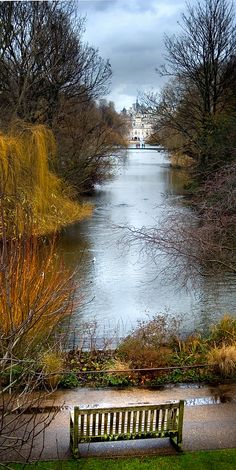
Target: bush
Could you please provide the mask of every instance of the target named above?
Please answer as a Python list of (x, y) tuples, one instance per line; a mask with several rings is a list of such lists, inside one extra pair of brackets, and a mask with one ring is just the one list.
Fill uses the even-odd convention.
[(168, 319), (163, 315), (155, 315), (150, 319), (138, 322), (138, 326), (134, 329), (132, 333), (123, 340), (119, 346), (117, 351), (119, 357), (131, 362), (133, 367), (138, 368), (164, 366), (168, 364), (169, 358), (172, 351), (171, 347), (177, 340), (179, 321), (175, 319)]
[(60, 386), (64, 388), (75, 388), (79, 386), (79, 381), (75, 373), (74, 372), (70, 372), (66, 374), (62, 377), (62, 378), (59, 383)]
[(50, 351), (50, 350), (45, 352), (42, 356), (41, 363), (42, 370), (44, 375), (45, 375), (46, 382), (52, 389), (56, 388), (61, 378), (61, 376), (63, 372), (64, 364), (64, 360), (61, 353), (57, 351)]
[(221, 348), (215, 347), (210, 350), (207, 357), (209, 363), (212, 367), (215, 372), (225, 377), (229, 376), (233, 376), (236, 372), (236, 345), (232, 345), (228, 346), (224, 345)]
[(132, 376), (133, 375), (126, 371), (131, 368), (131, 367), (130, 363), (121, 361), (120, 359), (113, 359), (113, 360), (105, 365), (105, 369), (108, 370), (116, 371), (105, 374), (104, 379), (104, 380), (107, 385), (114, 386), (128, 385), (130, 383)]
[(155, 348), (156, 347), (146, 345), (142, 343), (136, 338), (128, 337), (122, 342), (117, 351), (119, 357), (131, 362), (133, 368), (158, 367), (167, 365), (171, 355), (172, 351), (170, 348), (164, 346)]
[(210, 338), (209, 338), (211, 343), (218, 346), (225, 345), (230, 345), (236, 342), (236, 317), (231, 316), (226, 314), (217, 324), (212, 327)]

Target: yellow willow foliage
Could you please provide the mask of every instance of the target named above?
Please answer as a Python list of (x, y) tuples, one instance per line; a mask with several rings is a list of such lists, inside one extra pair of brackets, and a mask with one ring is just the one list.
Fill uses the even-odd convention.
[(18, 122), (11, 132), (7, 134), (0, 133), (0, 190), (3, 195), (2, 202), (4, 206), (4, 211), (5, 219), (16, 225), (19, 232), (22, 232), (25, 223), (24, 218), (26, 212), (31, 219), (32, 223), (32, 231), (36, 234), (43, 234), (60, 229), (63, 226), (82, 219), (91, 215), (91, 206), (87, 205), (82, 205), (72, 200), (71, 195), (71, 190), (67, 187), (65, 183), (49, 170), (49, 158), (52, 160), (56, 155), (56, 145), (52, 132), (44, 126), (40, 125), (27, 125)]
[(27, 351), (31, 352), (40, 345), (44, 345), (59, 322), (72, 313), (74, 298), (74, 282), (73, 275), (61, 265), (56, 256), (53, 245), (44, 248), (36, 237), (25, 240), (21, 237), (13, 241), (3, 242), (0, 252), (0, 333), (1, 340), (0, 347), (12, 353), (27, 355)]

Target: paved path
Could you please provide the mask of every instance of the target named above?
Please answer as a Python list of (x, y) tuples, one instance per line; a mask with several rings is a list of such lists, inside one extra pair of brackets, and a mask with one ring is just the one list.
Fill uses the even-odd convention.
[[(171, 387), (166, 390), (148, 390), (136, 388), (125, 390), (104, 389), (106, 390), (78, 389), (62, 393), (58, 391), (47, 400), (47, 406), (56, 405), (62, 408), (45, 432), (44, 447), (40, 459), (64, 459), (70, 457), (69, 444), (69, 408), (79, 404), (84, 405), (117, 406), (125, 404), (162, 403), (166, 401), (185, 399), (186, 403), (184, 421), (183, 444), (183, 450), (189, 451), (207, 449), (236, 448), (236, 384), (213, 387)], [(85, 445), (81, 446), (82, 454), (86, 456), (99, 455), (105, 457), (112, 455), (135, 455), (159, 453), (175, 453), (169, 443), (168, 439), (152, 439), (148, 440), (131, 441)], [(42, 437), (37, 437), (31, 458), (38, 459), (42, 444)]]

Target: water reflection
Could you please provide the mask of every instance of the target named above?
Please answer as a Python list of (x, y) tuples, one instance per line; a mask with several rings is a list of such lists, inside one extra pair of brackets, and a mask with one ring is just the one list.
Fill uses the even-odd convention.
[[(88, 321), (96, 317), (101, 332), (105, 328), (112, 331), (115, 325), (120, 324), (122, 332), (126, 332), (135, 324), (137, 320), (146, 316), (164, 312), (168, 315), (182, 315), (184, 319), (183, 329), (189, 331), (194, 328), (207, 327), (213, 318), (219, 317), (226, 311), (233, 312), (234, 304), (235, 282), (218, 284), (218, 291), (214, 290), (210, 280), (204, 280), (198, 292), (186, 292), (179, 289), (177, 285), (169, 284), (166, 279), (156, 276), (156, 270), (150, 259), (140, 256), (140, 248), (138, 244), (127, 249), (121, 242), (123, 231), (119, 226), (127, 225), (137, 227), (148, 226), (158, 224), (164, 209), (166, 210), (174, 205), (181, 210), (180, 196), (183, 183), (183, 175), (169, 167), (165, 154), (154, 150), (132, 150), (120, 160), (116, 178), (108, 184), (97, 188), (92, 200), (95, 207), (93, 216), (88, 220), (66, 229), (62, 234), (58, 249), (62, 252), (66, 263), (78, 269), (78, 280), (83, 297), (83, 303), (74, 318), (73, 329), (79, 329), (82, 321)], [(160, 257), (160, 268), (167, 258)], [(167, 198), (167, 194), (172, 196)]]

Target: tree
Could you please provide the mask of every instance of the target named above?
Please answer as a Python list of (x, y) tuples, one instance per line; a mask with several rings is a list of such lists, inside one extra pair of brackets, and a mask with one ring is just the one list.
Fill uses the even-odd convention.
[[(172, 98), (169, 94), (169, 104), (172, 99), (171, 108), (166, 100), (166, 93), (162, 98), (156, 113), (161, 112), (166, 119), (167, 124), (174, 130), (177, 126), (179, 134), (183, 136), (188, 148), (197, 162), (197, 170), (205, 177), (209, 171), (214, 170), (222, 164), (219, 153), (215, 152), (212, 136), (223, 132), (223, 142), (225, 131), (225, 115), (233, 115), (235, 124), (235, 94), (234, 90), (236, 82), (235, 62), (236, 50), (236, 36), (235, 17), (232, 5), (225, 0), (205, 0), (192, 6), (187, 4), (187, 13), (182, 15), (182, 33), (177, 37), (165, 37), (166, 57), (166, 65), (161, 72), (176, 79), (175, 83), (172, 87)], [(231, 152), (226, 150), (225, 154), (230, 161)], [(180, 93), (176, 101), (176, 93)]]
[(234, 22), (233, 6), (225, 0), (205, 0), (203, 4), (199, 3), (193, 7), (188, 3), (187, 14), (182, 14), (182, 28), (183, 32), (179, 38), (175, 38), (166, 37), (165, 41), (165, 45), (167, 52), (166, 58), (167, 62), (166, 73), (180, 77), (196, 87), (202, 102), (202, 115), (203, 119), (210, 115), (215, 114), (224, 104), (225, 89), (231, 81), (235, 79), (235, 73), (232, 67), (225, 67), (230, 63), (236, 52), (236, 28)]
[(12, 128), (10, 133), (0, 135), (0, 200), (4, 214), (0, 222), (0, 239), (4, 234), (5, 230), (9, 229), (10, 233), (6, 235), (13, 236), (13, 228), (17, 227), (18, 233), (24, 233), (25, 222), (30, 218), (31, 224), (31, 230), (34, 235), (46, 234), (58, 230), (63, 226), (87, 217), (91, 214), (91, 206), (73, 201), (72, 189), (49, 169), (49, 159), (56, 160), (56, 146), (54, 137), (51, 131), (43, 125), (28, 125), (18, 121)]
[[(108, 90), (111, 73), (111, 68), (108, 60), (103, 60), (96, 49), (83, 42), (84, 20), (76, 14), (77, 6), (72, 2), (49, 1), (39, 2), (28, 1), (17, 2), (0, 2), (0, 104), (1, 114), (0, 127), (8, 131), (10, 124), (17, 118), (31, 123), (46, 124), (52, 129), (59, 144), (59, 156), (63, 156), (55, 163), (50, 157), (49, 162), (52, 170), (57, 172), (65, 180), (73, 184), (77, 196), (94, 185), (108, 179), (112, 163), (111, 157), (116, 144), (125, 144), (125, 140), (121, 133), (122, 125), (119, 123), (119, 131), (114, 132), (114, 122), (115, 110), (113, 110), (113, 121), (108, 119), (108, 106), (106, 106), (106, 118), (102, 115), (102, 111), (96, 103)], [(69, 139), (65, 135), (65, 131), (69, 133)]]
[[(63, 374), (63, 362), (57, 360), (60, 356), (60, 346), (63, 342), (56, 333), (59, 323), (72, 315), (74, 303), (75, 281), (73, 273), (65, 269), (55, 252), (54, 243), (45, 244), (41, 240), (30, 236), (30, 224), (28, 230), (23, 237), (17, 234), (17, 226), (13, 230), (14, 238), (9, 239), (6, 234), (1, 238), (0, 253), (0, 399), (1, 403), (0, 412), (0, 460), (15, 460), (23, 457), (26, 461), (30, 456), (34, 440), (39, 433), (43, 432), (55, 416), (55, 412), (44, 409), (46, 397), (56, 388), (55, 375)], [(48, 364), (49, 357), (53, 365), (50, 369), (54, 381), (50, 379)], [(4, 214), (1, 205), (0, 216), (2, 226)]]
[(51, 125), (62, 95), (68, 99), (75, 98), (87, 101), (98, 97), (106, 91), (111, 71), (109, 62), (102, 59), (94, 48), (82, 43), (83, 19), (75, 17), (75, 9), (72, 2), (46, 1), (40, 2), (28, 1), (0, 2), (0, 105), (4, 116), (3, 125), (7, 115), (9, 120), (13, 116), (32, 122), (43, 122)]
[(59, 158), (56, 164), (57, 173), (69, 183), (74, 189), (78, 195), (90, 191), (94, 189), (95, 184), (99, 184), (111, 178), (116, 161), (115, 156), (120, 150), (120, 147), (127, 147), (126, 132), (126, 122), (124, 118), (115, 111), (113, 103), (107, 103), (104, 99), (97, 105), (93, 100), (89, 103), (77, 103), (74, 107), (72, 115), (69, 111), (70, 103), (65, 103), (64, 108), (64, 113), (58, 116), (58, 120), (55, 124), (56, 136), (58, 142)]

